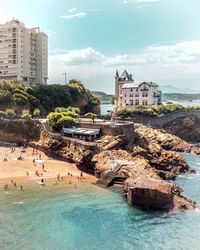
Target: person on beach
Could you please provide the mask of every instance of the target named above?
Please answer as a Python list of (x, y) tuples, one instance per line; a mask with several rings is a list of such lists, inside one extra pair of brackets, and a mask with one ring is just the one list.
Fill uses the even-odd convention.
[(23, 186), (21, 184), (20, 189), (22, 192), (23, 190)]
[(15, 181), (13, 184), (16, 189), (17, 187), (17, 185)]
[(4, 191), (8, 191), (8, 184), (5, 184), (4, 187)]
[(60, 172), (57, 177), (57, 180), (60, 181)]
[(4, 156), (3, 161), (3, 162), (7, 162), (8, 161), (7, 157)]
[(35, 174), (37, 176), (39, 176), (39, 173), (36, 169)]
[(41, 179), (41, 183), (44, 183), (44, 179)]
[(44, 164), (42, 164), (42, 171), (45, 172), (47, 171), (44, 169)]
[(28, 177), (30, 177), (29, 174), (28, 170), (26, 173), (27, 178)]
[(81, 170), (80, 177), (80, 181), (83, 177), (83, 174)]

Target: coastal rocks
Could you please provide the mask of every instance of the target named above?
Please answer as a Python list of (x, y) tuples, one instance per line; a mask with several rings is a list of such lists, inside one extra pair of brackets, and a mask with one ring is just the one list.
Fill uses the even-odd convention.
[(182, 173), (193, 172), (190, 168), (186, 161), (183, 159), (181, 155), (175, 152), (171, 151), (162, 150), (161, 154), (156, 158), (152, 158), (150, 161), (151, 166), (155, 168), (156, 170), (156, 172), (161, 178), (166, 179), (175, 179), (176, 176)]
[[(172, 122), (165, 125), (164, 128), (168, 132), (176, 135), (184, 140), (191, 142), (191, 141), (196, 142), (200, 142), (200, 126), (199, 128), (200, 119), (197, 117), (192, 115), (187, 117), (182, 117), (178, 118)], [(181, 130), (180, 127), (180, 123), (181, 125)]]
[(124, 136), (122, 135), (118, 135), (120, 136), (104, 136), (100, 139), (97, 142), (99, 147), (100, 147), (105, 150), (110, 150), (114, 149), (119, 148), (126, 143), (126, 140)]
[(179, 152), (192, 152), (198, 154), (200, 154), (200, 148), (197, 147), (191, 144), (190, 144), (176, 136), (168, 133), (164, 130), (160, 130), (147, 127), (141, 124), (138, 124), (134, 126), (137, 133), (138, 133), (141, 139), (140, 144), (144, 147), (148, 148), (149, 145), (153, 143), (158, 145), (162, 148), (166, 150), (171, 150)]
[[(114, 185), (123, 185), (125, 194), (129, 197), (130, 204), (135, 204), (145, 208), (158, 208), (162, 209), (185, 208), (189, 209), (193, 207), (194, 203), (182, 196), (180, 188), (166, 181), (167, 180), (175, 179), (176, 176), (183, 173), (187, 173), (192, 171), (182, 156), (177, 152), (200, 152), (199, 148), (191, 145), (177, 137), (173, 135), (137, 124), (135, 127), (136, 130), (134, 140), (127, 141), (127, 135), (103, 136), (94, 142), (87, 142), (72, 138), (55, 136), (45, 133), (41, 133), (41, 137), (38, 143), (42, 147), (56, 154), (64, 160), (75, 163), (81, 170), (95, 174), (98, 179), (97, 183), (103, 185), (104, 187)], [(140, 203), (140, 199), (145, 201), (148, 197), (149, 202)], [(138, 201), (133, 198), (138, 196)]]
[(123, 186), (124, 193), (127, 198), (128, 202), (130, 205), (142, 207), (144, 209), (156, 209), (160, 210), (183, 209), (192, 209), (195, 207), (196, 203), (192, 201), (181, 195), (182, 189), (174, 184), (164, 181), (160, 179), (156, 179), (151, 177), (143, 176), (144, 177), (139, 177), (135, 179), (130, 178), (126, 180)]

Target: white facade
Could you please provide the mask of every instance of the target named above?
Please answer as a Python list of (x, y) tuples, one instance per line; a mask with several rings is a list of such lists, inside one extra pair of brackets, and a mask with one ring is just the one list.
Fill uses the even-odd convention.
[(132, 77), (132, 74), (127, 74), (129, 73), (125, 70), (121, 76), (119, 76), (118, 71), (116, 72), (115, 81), (115, 94), (116, 100), (115, 104), (117, 110), (121, 109), (128, 108), (130, 109), (140, 105), (157, 105), (161, 104), (162, 92), (158, 89), (158, 85), (154, 83), (150, 82), (135, 83), (135, 82)]
[(39, 27), (29, 29), (25, 27), (23, 23), (18, 20), (14, 20), (0, 25), (0, 79), (15, 79), (21, 82), (28, 82), (33, 85), (47, 84), (48, 74), (48, 36), (44, 33), (40, 31)]

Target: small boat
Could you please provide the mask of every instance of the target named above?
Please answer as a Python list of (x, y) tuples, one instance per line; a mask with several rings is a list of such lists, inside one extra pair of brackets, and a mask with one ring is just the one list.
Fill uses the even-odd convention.
[(44, 186), (46, 184), (44, 182), (38, 181), (37, 184)]

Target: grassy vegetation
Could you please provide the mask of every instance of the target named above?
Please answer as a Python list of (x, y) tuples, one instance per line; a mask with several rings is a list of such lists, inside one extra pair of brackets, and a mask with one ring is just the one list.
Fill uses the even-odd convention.
[(200, 110), (200, 106), (196, 106), (190, 107), (192, 106), (185, 107), (181, 105), (160, 105), (158, 106), (139, 106), (133, 109), (123, 109), (116, 112), (116, 116), (122, 118), (130, 118), (136, 116), (142, 116), (157, 117), (169, 114), (176, 111), (183, 110)]

